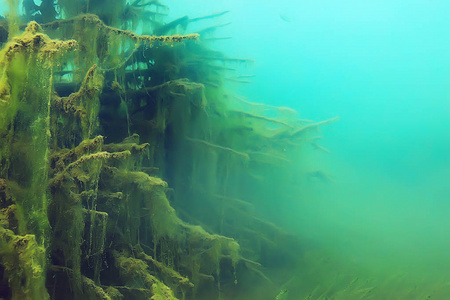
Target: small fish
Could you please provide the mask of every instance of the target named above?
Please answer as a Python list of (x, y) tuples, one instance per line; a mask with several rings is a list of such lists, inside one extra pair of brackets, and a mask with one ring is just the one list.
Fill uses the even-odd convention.
[(279, 15), (282, 20), (286, 22), (292, 22), (292, 19), (289, 17), (284, 13), (280, 13)]

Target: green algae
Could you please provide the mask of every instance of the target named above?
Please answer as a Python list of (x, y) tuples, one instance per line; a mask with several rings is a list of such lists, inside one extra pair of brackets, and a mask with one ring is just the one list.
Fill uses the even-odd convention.
[[(48, 10), (46, 24), (30, 22), (22, 34), (11, 39), (0, 52), (0, 253), (0, 265), (7, 275), (0, 282), (9, 287), (3, 296), (18, 299), (244, 299), (250, 295), (263, 295), (274, 298), (298, 261), (299, 241), (270, 221), (270, 215), (260, 208), (261, 199), (252, 189), (282, 191), (287, 184), (280, 175), (290, 162), (289, 151), (306, 141), (323, 123), (306, 123), (297, 119), (289, 109), (264, 106), (236, 99), (222, 87), (229, 58), (197, 41), (198, 34), (176, 35), (182, 21), (184, 29), (196, 19), (184, 19), (164, 25), (154, 22), (150, 29), (165, 36), (139, 35), (127, 29), (129, 14), (118, 14), (116, 10), (102, 11), (95, 1), (60, 1), (58, 19)], [(125, 1), (117, 1), (117, 7), (126, 7)], [(197, 19), (215, 18), (223, 14), (218, 14)]]
[(9, 286), (11, 290), (11, 295), (13, 299), (48, 299), (47, 289), (45, 287), (45, 279), (46, 281), (45, 271), (46, 261), (45, 248), (39, 245), (36, 240), (34, 235), (16, 235), (10, 230), (0, 227), (0, 263), (4, 266), (8, 279)]

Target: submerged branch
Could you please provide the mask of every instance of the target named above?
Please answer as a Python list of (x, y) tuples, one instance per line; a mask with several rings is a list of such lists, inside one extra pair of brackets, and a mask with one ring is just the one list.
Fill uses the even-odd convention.
[(39, 32), (43, 28), (37, 23), (33, 21), (26, 26), (25, 31), (21, 36), (14, 38), (14, 41), (8, 44), (6, 49), (4, 50), (5, 56), (10, 59), (15, 53), (22, 51), (28, 51), (29, 48), (35, 49), (41, 53), (50, 54), (54, 54), (60, 52), (66, 51), (73, 50), (78, 43), (74, 40), (62, 41), (56, 40), (52, 40), (47, 36)]
[(156, 29), (155, 30), (155, 34), (161, 35), (166, 33), (180, 25), (186, 28), (189, 22), (189, 17), (187, 16), (183, 16), (160, 27)]
[(71, 24), (77, 22), (84, 22), (90, 24), (96, 25), (97, 27), (118, 35), (126, 36), (135, 42), (144, 42), (151, 43), (155, 42), (170, 43), (174, 43), (181, 42), (185, 40), (195, 40), (199, 38), (199, 34), (177, 35), (158, 35), (154, 36), (146, 35), (138, 35), (133, 32), (128, 30), (124, 30), (113, 27), (106, 25), (100, 20), (98, 16), (90, 14), (85, 14), (73, 18), (61, 20), (57, 20), (52, 22), (40, 25), (44, 28), (56, 29), (63, 25), (67, 24)]
[(229, 23), (215, 25), (205, 28), (199, 31), (199, 34), (205, 34), (210, 33), (221, 27), (223, 27), (227, 26), (231, 24), (231, 22), (227, 22)]
[(249, 155), (246, 153), (235, 150), (231, 148), (226, 147), (211, 143), (204, 140), (187, 137), (185, 137), (186, 139), (187, 140), (196, 144), (202, 145), (211, 148), (233, 154), (241, 157), (247, 160), (249, 159)]
[(247, 268), (263, 279), (268, 283), (271, 285), (274, 285), (273, 281), (268, 278), (262, 271), (257, 269), (258, 268), (254, 266), (253, 262), (251, 263), (250, 263), (247, 261), (244, 262), (244, 263)]
[(129, 6), (138, 7), (142, 7), (154, 5), (155, 6), (163, 8), (168, 9), (167, 5), (165, 5), (161, 3), (157, 0), (151, 0), (147, 2), (141, 4), (141, 0), (136, 0)]
[(292, 137), (298, 137), (302, 135), (306, 132), (310, 130), (315, 129), (322, 125), (328, 124), (333, 122), (339, 120), (339, 117), (335, 117), (330, 119), (315, 123), (308, 124), (301, 128), (297, 130), (292, 133), (291, 134)]
[(294, 128), (293, 126), (285, 122), (275, 119), (266, 117), (243, 111), (233, 110), (230, 111), (230, 112), (235, 114), (243, 116), (261, 120), (268, 122), (269, 122), (282, 125), (292, 129)]
[(253, 160), (266, 163), (278, 165), (280, 163), (291, 163), (291, 161), (286, 158), (281, 156), (268, 153), (260, 152), (249, 152), (250, 158)]
[(251, 81), (243, 79), (231, 78), (232, 77), (228, 77), (224, 78), (224, 79), (231, 82), (240, 83), (248, 84), (252, 83)]
[(205, 38), (201, 40), (204, 41), (212, 41), (223, 40), (227, 40), (233, 38), (231, 37), (213, 37), (211, 38)]
[(79, 114), (81, 115), (86, 113), (83, 107), (80, 106), (80, 102), (82, 98), (92, 98), (95, 94), (99, 93), (102, 87), (95, 79), (96, 73), (97, 65), (93, 65), (87, 72), (79, 90), (73, 93), (66, 97), (60, 97), (56, 94), (54, 95), (53, 100), (54, 106), (60, 110), (66, 113)]
[(331, 153), (332, 152), (328, 149), (322, 146), (315, 142), (312, 142), (311, 144), (315, 150), (319, 150), (327, 153)]
[[(285, 113), (288, 113), (293, 115), (297, 115), (297, 111), (291, 108), (282, 106), (283, 107), (274, 106), (262, 103), (252, 102), (246, 100), (236, 95), (232, 95), (234, 99), (238, 100), (240, 102), (250, 106), (267, 108), (271, 109)], [(304, 121), (312, 122), (313, 121), (305, 120), (301, 120)], [(244, 76), (246, 75), (241, 75)], [(251, 76), (253, 75), (248, 75)]]
[(243, 63), (251, 63), (255, 62), (251, 59), (241, 58), (231, 58), (223, 56), (224, 57), (218, 56), (201, 56), (202, 59), (207, 60), (220, 61), (224, 62)]
[(218, 13), (205, 16), (201, 17), (194, 18), (190, 20), (190, 22), (194, 22), (206, 19), (209, 19), (219, 17), (224, 15), (228, 13), (230, 11), (226, 10), (228, 11), (225, 11)]
[(66, 171), (70, 171), (70, 170), (83, 164), (90, 161), (100, 160), (113, 159), (123, 159), (128, 157), (132, 154), (129, 150), (125, 150), (127, 151), (111, 153), (104, 151), (92, 154), (82, 156), (79, 159), (72, 163), (67, 166)]
[(165, 34), (171, 30), (176, 28), (177, 26), (181, 26), (185, 28), (189, 25), (187, 24), (194, 22), (206, 19), (209, 19), (221, 16), (229, 12), (225, 11), (220, 13), (211, 15), (207, 15), (207, 16), (190, 19), (188, 16), (184, 16), (174, 20), (160, 27), (155, 30), (155, 33), (160, 35)]
[(216, 194), (212, 194), (213, 197), (218, 199), (228, 201), (233, 203), (233, 205), (244, 207), (248, 210), (252, 210), (254, 209), (254, 205), (253, 204), (240, 199), (223, 195)]

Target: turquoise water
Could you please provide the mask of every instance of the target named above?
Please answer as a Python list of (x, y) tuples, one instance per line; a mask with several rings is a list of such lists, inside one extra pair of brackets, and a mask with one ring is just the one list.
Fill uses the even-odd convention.
[(226, 17), (233, 24), (217, 32), (216, 36), (233, 37), (215, 45), (231, 56), (249, 57), (255, 60), (254, 65), (242, 71), (255, 75), (251, 84), (240, 87), (240, 91), (250, 99), (270, 104), (293, 107), (305, 118), (318, 120), (339, 116), (340, 121), (324, 129), (322, 144), (332, 152), (312, 159), (310, 164), (322, 167), (334, 178), (334, 183), (302, 185), (298, 195), (291, 195), (283, 226), (318, 245), (319, 251), (312, 251), (298, 280), (289, 287), (304, 297), (310, 289), (312, 299), (318, 299), (325, 291), (339, 299), (424, 299), (429, 296), (438, 299), (450, 299), (450, 259), (448, 255), (450, 248), (450, 37), (450, 2), (444, 1), (345, 1), (226, 1), (194, 5), (190, 2), (173, 1), (173, 14), (186, 10), (191, 15), (212, 11), (231, 10)]
[[(223, 11), (231, 11), (220, 18), (197, 24), (199, 29), (214, 24), (231, 24), (217, 29), (213, 36), (226, 39), (210, 43), (212, 48), (222, 50), (228, 57), (250, 58), (254, 63), (235, 66), (241, 75), (249, 75), (249, 83), (240, 84), (229, 82), (229, 88), (249, 100), (276, 106), (291, 107), (299, 112), (299, 117), (319, 121), (339, 116), (339, 121), (322, 127), (320, 144), (328, 151), (314, 151), (308, 148), (289, 154), (297, 169), (278, 175), (285, 179), (285, 185), (272, 193), (278, 196), (260, 204), (260, 212), (288, 232), (297, 236), (302, 246), (298, 254), (299, 268), (291, 279), (282, 283), (273, 278), (282, 289), (277, 299), (450, 299), (450, 17), (450, 2), (446, 1), (286, 1), (251, 0), (247, 1), (199, 1), (170, 0), (162, 2), (170, 8), (167, 21), (186, 15), (193, 18)], [(320, 170), (322, 175), (305, 180), (304, 171)], [(196, 32), (196, 26), (190, 26), (188, 32)], [(138, 28), (139, 33), (146, 29)]]

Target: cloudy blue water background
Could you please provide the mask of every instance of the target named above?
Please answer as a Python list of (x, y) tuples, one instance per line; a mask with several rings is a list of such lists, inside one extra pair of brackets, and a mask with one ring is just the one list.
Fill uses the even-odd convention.
[[(233, 37), (214, 44), (230, 56), (252, 58), (255, 62), (241, 72), (255, 74), (251, 84), (239, 87), (240, 93), (254, 101), (295, 108), (303, 118), (318, 120), (339, 116), (341, 120), (324, 129), (323, 144), (333, 153), (314, 158), (336, 180), (332, 184), (316, 186), (302, 186), (284, 225), (306, 239), (321, 245), (323, 257), (307, 263), (309, 277), (318, 280), (308, 285), (332, 285), (332, 279), (345, 274), (379, 287), (378, 298), (423, 298), (435, 292), (437, 298), (449, 296), (446, 282), (450, 282), (450, 153), (450, 2), (446, 1), (260, 1), (171, 1), (171, 15), (201, 16), (208, 13), (230, 10), (217, 24), (231, 22), (229, 26), (217, 30), (216, 37)], [(328, 265), (320, 259), (332, 259)]]

